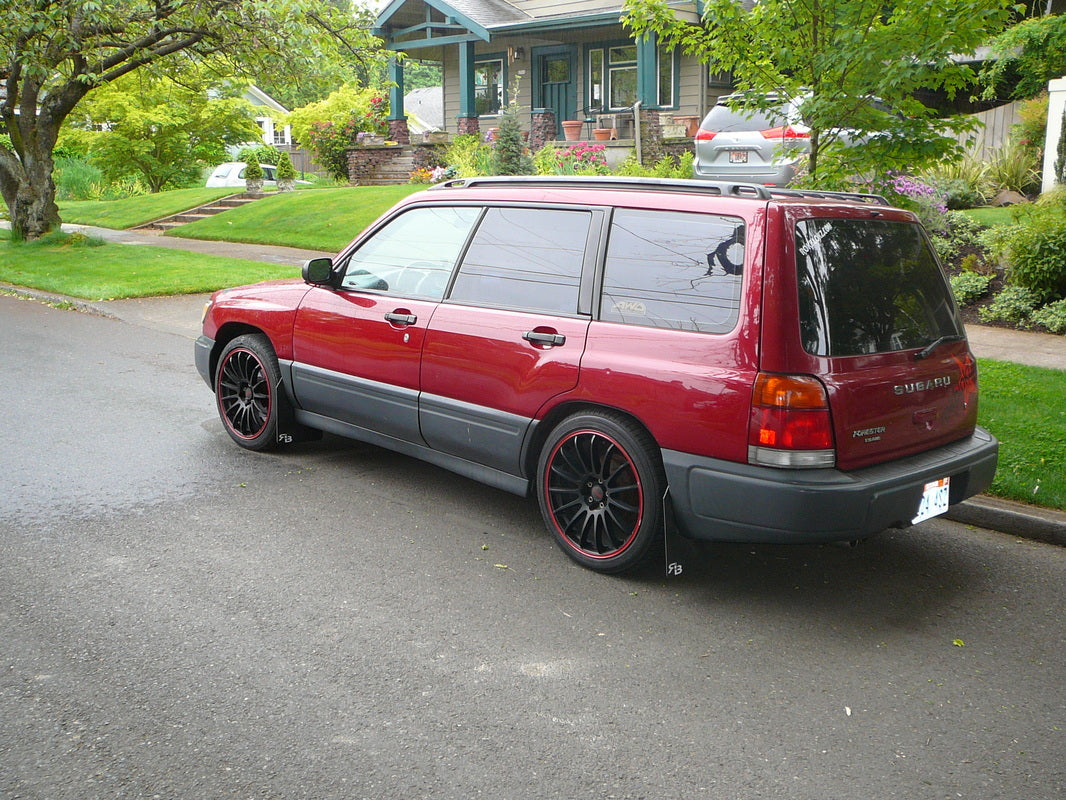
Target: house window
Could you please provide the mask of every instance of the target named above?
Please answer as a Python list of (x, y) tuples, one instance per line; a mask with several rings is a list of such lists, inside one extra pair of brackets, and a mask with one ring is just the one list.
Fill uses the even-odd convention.
[[(632, 107), (638, 98), (637, 49), (635, 45), (628, 44), (588, 50), (587, 74), (588, 78), (588, 107), (600, 108), (606, 111), (626, 109)], [(676, 105), (676, 88), (677, 60), (674, 52), (658, 49), (656, 58), (657, 92), (655, 102), (658, 107), (672, 107)]]
[(277, 146), (289, 145), (289, 136), (290, 130), (289, 126), (275, 126), (273, 130), (273, 144)]
[(504, 102), (504, 63), (502, 58), (494, 58), (475, 61), (475, 109), (478, 116), (497, 114)]

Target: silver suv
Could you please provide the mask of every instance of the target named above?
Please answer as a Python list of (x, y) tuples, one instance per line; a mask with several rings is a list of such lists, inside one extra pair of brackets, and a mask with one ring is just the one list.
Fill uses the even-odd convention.
[(749, 182), (770, 186), (786, 186), (796, 174), (798, 162), (809, 152), (809, 128), (803, 124), (798, 100), (791, 100), (782, 95), (768, 98), (780, 101), (769, 111), (745, 107), (743, 94), (722, 96), (704, 119), (695, 137), (694, 177), (702, 179)]

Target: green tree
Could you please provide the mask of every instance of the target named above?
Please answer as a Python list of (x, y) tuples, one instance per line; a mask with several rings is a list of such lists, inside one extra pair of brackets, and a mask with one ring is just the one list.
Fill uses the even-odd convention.
[(1049, 80), (1066, 75), (1066, 15), (1058, 14), (1027, 19), (1003, 31), (991, 40), (989, 47), (994, 58), (988, 59), (979, 76), (984, 86), (983, 97), (993, 100), (1009, 83), (1015, 82), (1009, 96), (1015, 99), (1025, 99), (1034, 97), (1047, 88)]
[[(806, 95), (802, 114), (811, 131), (808, 182), (826, 187), (843, 183), (849, 175), (878, 173), (917, 166), (957, 150), (956, 141), (941, 131), (965, 129), (963, 118), (935, 119), (934, 112), (913, 97), (918, 89), (944, 89), (950, 96), (972, 83), (973, 70), (951, 58), (951, 54), (972, 52), (1010, 19), (1009, 0), (902, 0), (888, 5), (878, 0), (762, 0), (749, 9), (734, 0), (710, 0), (699, 25), (680, 20), (665, 0), (627, 0), (625, 22), (638, 35), (656, 34), (664, 47), (680, 49), (710, 64), (712, 71), (732, 71), (739, 91), (749, 93), (752, 108), (770, 109), (769, 92), (781, 92), (796, 98)], [(872, 137), (868, 146), (847, 148), (843, 140), (844, 132)], [(879, 98), (893, 110), (887, 111), (872, 98)]]
[(342, 42), (349, 52), (379, 49), (380, 42), (355, 24), (353, 18), (321, 0), (216, 0), (206, 3), (195, 0), (40, 0), (0, 0), (0, 75), (7, 93), (0, 103), (0, 133), (10, 136), (10, 146), (0, 143), (0, 191), (9, 210), (15, 238), (37, 238), (60, 223), (53, 176), (53, 152), (62, 124), (87, 94), (140, 69), (165, 70), (178, 54), (230, 65), (227, 72), (238, 75), (257, 64), (312, 63)]
[(189, 69), (178, 79), (134, 73), (92, 92), (80, 109), (94, 126), (104, 127), (105, 131), (95, 138), (91, 150), (92, 160), (110, 181), (136, 175), (154, 192), (188, 185), (198, 177), (204, 168), (226, 160), (227, 147), (261, 138), (251, 105), (239, 97), (239, 88), (210, 77), (204, 70)]

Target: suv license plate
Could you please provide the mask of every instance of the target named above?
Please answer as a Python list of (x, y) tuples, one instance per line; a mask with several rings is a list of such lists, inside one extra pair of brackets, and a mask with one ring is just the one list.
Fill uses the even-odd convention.
[(743, 164), (748, 162), (748, 155), (747, 151), (730, 151), (729, 156), (729, 163), (734, 164)]
[(923, 494), (916, 517), (912, 520), (912, 524), (916, 524), (924, 520), (937, 516), (946, 512), (949, 506), (949, 478), (944, 478), (937, 481), (925, 484)]

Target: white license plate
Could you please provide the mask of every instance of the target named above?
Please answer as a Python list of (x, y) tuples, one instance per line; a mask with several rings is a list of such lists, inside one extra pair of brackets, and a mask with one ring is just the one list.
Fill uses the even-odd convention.
[(912, 521), (913, 525), (925, 520), (937, 516), (946, 512), (949, 506), (949, 478), (944, 478), (937, 481), (925, 484), (923, 494), (917, 514)]
[(729, 163), (734, 164), (743, 164), (748, 162), (748, 155), (747, 151), (730, 151), (729, 156)]

